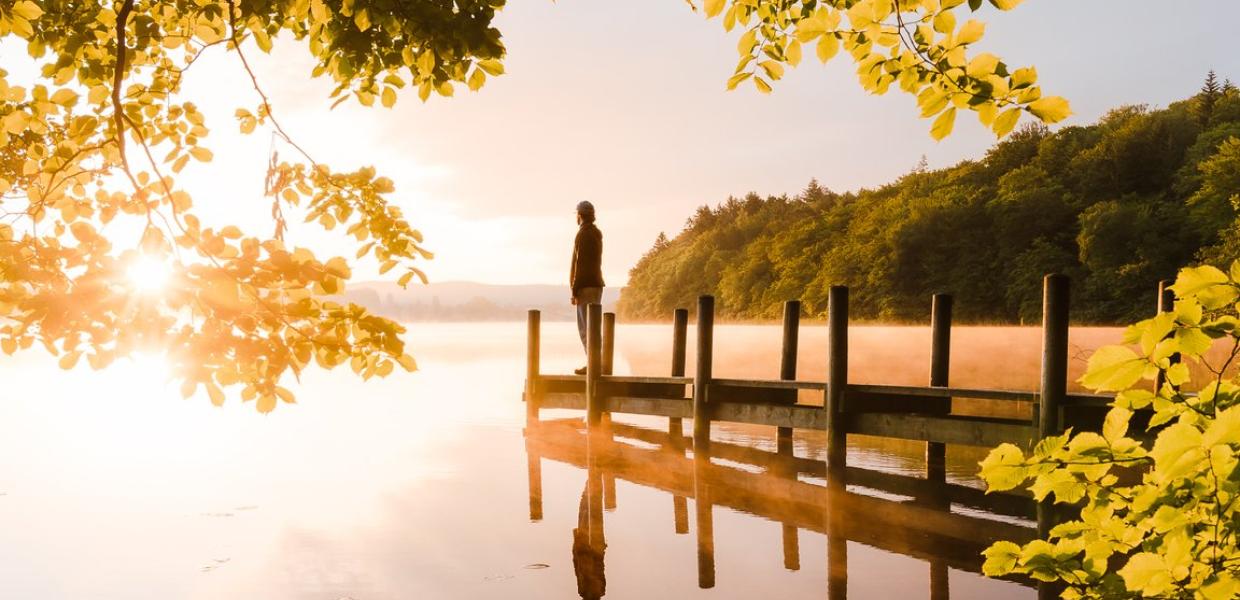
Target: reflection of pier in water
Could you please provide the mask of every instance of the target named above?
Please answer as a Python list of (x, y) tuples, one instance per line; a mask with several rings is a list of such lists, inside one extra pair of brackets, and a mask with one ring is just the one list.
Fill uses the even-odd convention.
[[(616, 508), (615, 479), (668, 492), (673, 496), (674, 531), (678, 534), (689, 533), (688, 499), (694, 499), (700, 588), (715, 586), (715, 546), (713, 536), (713, 506), (722, 506), (782, 523), (784, 567), (799, 570), (799, 531), (803, 529), (827, 535), (828, 598), (846, 598), (848, 540), (929, 562), (929, 598), (948, 599), (948, 568), (980, 573), (982, 550), (996, 540), (1028, 541), (1034, 537), (1034, 504), (1028, 498), (983, 492), (970, 487), (851, 467), (845, 470), (842, 482), (828, 476), (824, 462), (792, 456), (790, 444), (775, 452), (716, 441), (710, 447), (713, 458), (762, 469), (758, 472), (721, 464), (704, 455), (691, 455), (691, 437), (607, 421), (590, 433), (580, 418), (530, 422), (526, 429), (530, 490), (530, 518), (542, 519), (541, 476), (542, 458), (568, 464), (587, 470), (586, 488), (581, 499), (578, 528), (574, 530), (573, 559), (582, 598), (599, 598), (605, 595), (603, 510)], [(802, 481), (803, 476), (825, 482)]]

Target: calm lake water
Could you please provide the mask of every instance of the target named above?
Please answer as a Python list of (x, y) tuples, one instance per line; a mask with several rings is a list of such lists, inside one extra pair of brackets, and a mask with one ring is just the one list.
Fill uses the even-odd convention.
[[(0, 427), (0, 599), (338, 599), (573, 598), (605, 591), (607, 598), (748, 598), (777, 592), (782, 598), (827, 598), (829, 559), (822, 512), (764, 502), (766, 490), (714, 490), (706, 522), (694, 499), (674, 494), (694, 470), (693, 460), (659, 450), (658, 436), (667, 430), (666, 419), (616, 419), (617, 427), (640, 425), (654, 433), (629, 432), (623, 470), (588, 472), (572, 460), (586, 456), (586, 440), (569, 420), (531, 434), (528, 455), (522, 394), (525, 323), (501, 324), (413, 324), (409, 338), (421, 371), (363, 383), (347, 373), (310, 372), (297, 387), (298, 401), (264, 417), (235, 399), (219, 410), (202, 398), (181, 400), (175, 385), (161, 383), (159, 360), (146, 359), (97, 373), (80, 369), (67, 373), (37, 354), (4, 359)], [(853, 598), (1033, 598), (1033, 589), (948, 566), (960, 548), (910, 537), (864, 502), (847, 525), (875, 539), (904, 539), (914, 556), (857, 541), (846, 542), (847, 594)], [(1032, 389), (1037, 379), (1038, 331), (1018, 328), (961, 328), (955, 333), (953, 384)], [(852, 381), (924, 384), (930, 336), (924, 328), (864, 327), (853, 330)], [(778, 327), (725, 325), (716, 331), (717, 376), (775, 377), (778, 366)], [(616, 373), (667, 375), (670, 326), (620, 325)], [(851, 439), (849, 464), (914, 476), (922, 471), (920, 444)], [(777, 467), (745, 463), (743, 448), (776, 449), (770, 428), (716, 425), (715, 440), (738, 447), (741, 460), (716, 460), (745, 482)], [(574, 326), (566, 323), (544, 324), (543, 372), (566, 372), (582, 363)], [(825, 368), (825, 329), (807, 326), (802, 335), (801, 377), (821, 380)], [(950, 448), (949, 480), (971, 486), (982, 450)], [(1074, 330), (1075, 370), (1091, 347), (1118, 340), (1118, 330)], [(821, 434), (797, 432), (796, 456), (821, 460)], [(788, 496), (813, 499), (821, 480), (803, 473)], [(605, 552), (586, 553), (581, 532), (600, 533), (605, 530)], [(710, 528), (710, 565), (702, 563), (703, 524)], [(544, 411), (546, 421), (580, 417), (580, 413)], [(890, 504), (908, 499), (872, 492)], [(995, 527), (1022, 521), (1004, 516)], [(602, 502), (601, 517), (587, 507)]]

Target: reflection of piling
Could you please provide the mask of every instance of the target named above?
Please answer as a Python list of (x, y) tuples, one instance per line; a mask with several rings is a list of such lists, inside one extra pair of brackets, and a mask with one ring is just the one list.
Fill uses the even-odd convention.
[(930, 564), (930, 600), (949, 600), (950, 596), (949, 573), (949, 569), (946, 561), (939, 559), (931, 559)]
[[(826, 523), (827, 533), (827, 571), (828, 583), (827, 596), (829, 600), (845, 600), (847, 596), (848, 565), (847, 540), (842, 530), (841, 523), (843, 514), (835, 514), (842, 511), (828, 511)], [(837, 498), (842, 497), (842, 493), (836, 493), (831, 496)]]
[(602, 363), (601, 357), (602, 351), (601, 328), (601, 308), (600, 304), (590, 303), (587, 308), (587, 361), (586, 388), (587, 422), (590, 427), (595, 427), (600, 424), (603, 406), (603, 399), (600, 393), (599, 385)]
[(529, 489), (529, 519), (536, 522), (542, 520), (543, 516), (542, 489), (541, 474), (541, 457), (536, 453), (531, 451), (527, 451), (527, 465)]
[(846, 454), (846, 431), (843, 410), (845, 389), (848, 384), (848, 288), (843, 286), (832, 286), (829, 291), (828, 310), (828, 369), (824, 408), (827, 414), (827, 460), (828, 470), (836, 473), (841, 477), (845, 466)]
[(687, 499), (683, 496), (673, 495), (674, 521), (674, 530), (676, 534), (687, 534), (689, 530), (687, 508)]
[(712, 374), (714, 307), (714, 297), (706, 295), (699, 297), (697, 321), (697, 364), (693, 395), (693, 439), (695, 455), (709, 451), (710, 433), (711, 428), (708, 399), (708, 391)]
[[(949, 374), (952, 309), (952, 296), (945, 294), (934, 294), (932, 301), (931, 332), (932, 343), (929, 385), (933, 387), (944, 387), (948, 385)], [(946, 478), (946, 444), (939, 442), (926, 442), (926, 478), (933, 482), (944, 482)], [(947, 398), (936, 402), (935, 412), (944, 414), (951, 412), (951, 399)]]
[[(686, 360), (687, 334), (688, 310), (683, 308), (679, 308), (674, 311), (673, 326), (673, 341), (671, 371), (670, 375), (674, 377), (681, 377), (685, 376)], [(669, 434), (676, 439), (683, 435), (683, 427), (682, 418), (672, 416), (669, 420)]]
[(694, 461), (694, 485), (697, 532), (698, 581), (700, 589), (708, 589), (715, 587), (715, 563), (713, 529), (713, 509), (708, 473), (710, 466), (709, 454), (695, 452)]
[(529, 310), (527, 317), (527, 368), (525, 396), (527, 421), (537, 421), (539, 417), (537, 390), (537, 380), (539, 376), (540, 368), (540, 310)]

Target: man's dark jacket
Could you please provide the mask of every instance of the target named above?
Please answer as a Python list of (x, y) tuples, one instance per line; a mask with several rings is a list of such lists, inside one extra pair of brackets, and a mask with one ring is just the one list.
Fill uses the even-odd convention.
[(572, 263), (570, 273), (570, 284), (574, 297), (582, 288), (595, 287), (604, 287), (604, 281), (601, 273), (602, 239), (601, 231), (591, 222), (581, 224), (575, 240)]

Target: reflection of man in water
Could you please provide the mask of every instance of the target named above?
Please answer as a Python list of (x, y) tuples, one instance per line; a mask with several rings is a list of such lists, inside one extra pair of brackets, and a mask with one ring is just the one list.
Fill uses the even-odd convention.
[(587, 480), (586, 490), (583, 491), (579, 505), (578, 527), (573, 530), (573, 562), (580, 597), (586, 600), (598, 600), (606, 594), (606, 585), (604, 559), (606, 544), (603, 540), (601, 528), (601, 513), (597, 517), (597, 524), (590, 516), (589, 490), (590, 484)]
[[(576, 306), (577, 323), (582, 344), (584, 349), (587, 341), (587, 308), (590, 303), (601, 303), (604, 282), (601, 273), (602, 233), (595, 225), (595, 208), (589, 201), (581, 201), (576, 208), (579, 230), (575, 239), (572, 261), (570, 269), (570, 283), (572, 294), (572, 304)], [(586, 367), (575, 370), (577, 374), (585, 374)]]

